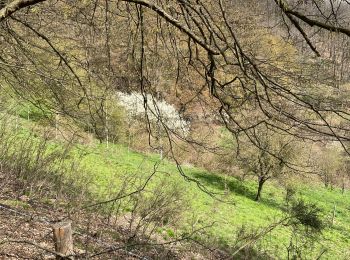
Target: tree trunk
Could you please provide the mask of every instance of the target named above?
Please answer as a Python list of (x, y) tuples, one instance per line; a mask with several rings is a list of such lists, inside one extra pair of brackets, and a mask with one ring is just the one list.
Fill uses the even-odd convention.
[(53, 236), (55, 244), (55, 248), (56, 252), (63, 256), (56, 255), (56, 259), (60, 260), (65, 259), (74, 259), (72, 255), (74, 254), (73, 245), (72, 235), (71, 222), (60, 222), (53, 225)]
[(258, 189), (255, 199), (255, 201), (260, 201), (261, 197), (262, 187), (263, 189), (263, 184), (265, 183), (266, 179), (262, 177), (259, 177), (258, 185)]

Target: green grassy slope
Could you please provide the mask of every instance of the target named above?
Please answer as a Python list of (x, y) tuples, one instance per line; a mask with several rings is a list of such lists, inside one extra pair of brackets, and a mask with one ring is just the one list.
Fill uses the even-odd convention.
[[(234, 247), (237, 232), (243, 227), (247, 230), (261, 229), (278, 220), (283, 216), (285, 190), (272, 183), (268, 183), (264, 189), (262, 201), (258, 203), (253, 200), (256, 188), (255, 182), (250, 181), (242, 182), (232, 177), (225, 177), (194, 167), (184, 167), (184, 172), (190, 177), (194, 178), (204, 184), (214, 193), (219, 193), (218, 197), (226, 202), (219, 202), (200, 190), (195, 183), (185, 181), (173, 163), (163, 160), (160, 165), (156, 176), (149, 185), (150, 190), (164, 175), (167, 180), (181, 186), (190, 202), (190, 210), (185, 215), (188, 220), (195, 218), (197, 223), (204, 225), (214, 222), (216, 223), (207, 230), (215, 241), (226, 247)], [(324, 221), (330, 223), (335, 204), (336, 208), (335, 222), (332, 227), (328, 226), (321, 235), (313, 254), (310, 253), (309, 258), (314, 259), (322, 250), (326, 250), (321, 259), (348, 259), (350, 255), (350, 191), (343, 194), (338, 190), (328, 190), (321, 187), (301, 185), (297, 189), (297, 197), (301, 197), (306, 201), (314, 203), (321, 208)], [(152, 173), (154, 164), (159, 161), (159, 157), (155, 155), (145, 155), (130, 151), (125, 147), (118, 145), (110, 145), (109, 149), (104, 144), (80, 148), (88, 151), (82, 162), (93, 173), (94, 185), (94, 191), (101, 196), (109, 193), (114, 189), (118, 190), (121, 178), (134, 173), (146, 176)], [(278, 258), (285, 258), (291, 234), (290, 229), (281, 227), (274, 230), (258, 243), (259, 247), (267, 253)]]
[[(220, 195), (217, 196), (225, 202), (216, 200), (199, 189), (195, 182), (187, 182), (179, 172), (175, 164), (166, 160), (160, 161), (159, 155), (151, 154), (146, 155), (132, 151), (122, 145), (112, 144), (108, 147), (104, 144), (95, 143), (88, 145), (76, 145), (71, 154), (71, 159), (78, 158), (91, 179), (90, 190), (93, 196), (97, 201), (112, 198), (117, 194), (125, 179), (131, 176), (138, 176), (141, 184), (153, 171), (155, 164), (159, 163), (156, 173), (146, 188), (149, 192), (159, 187), (163, 180), (182, 191), (184, 197), (190, 206), (184, 213), (184, 219), (180, 225), (184, 231), (194, 222), (199, 226), (213, 225), (206, 230), (210, 240), (226, 248), (234, 248), (238, 232), (242, 230), (248, 231), (261, 230), (274, 222), (278, 221), (283, 215), (285, 191), (275, 183), (267, 183), (264, 188), (262, 201), (258, 203), (253, 200), (256, 189), (256, 183), (252, 181), (242, 182), (232, 177), (224, 177), (218, 174), (212, 173), (196, 167), (184, 166), (183, 170), (188, 176), (202, 183), (211, 191)], [(346, 191), (343, 195), (340, 190), (330, 190), (317, 186), (298, 184), (297, 189), (297, 197), (316, 204), (322, 209), (323, 220), (328, 224), (317, 243), (314, 250), (310, 248), (310, 253), (304, 257), (308, 259), (314, 259), (325, 249), (321, 259), (350, 259), (350, 192)], [(255, 245), (259, 250), (278, 259), (286, 259), (288, 245), (292, 233), (288, 227), (278, 227), (268, 234)], [(25, 137), (29, 123), (22, 123), (24, 127), (19, 130), (16, 138), (20, 139)], [(335, 220), (333, 226), (329, 225), (335, 205)], [(63, 146), (57, 141), (52, 141), (52, 149)], [(131, 191), (136, 187), (130, 187)]]

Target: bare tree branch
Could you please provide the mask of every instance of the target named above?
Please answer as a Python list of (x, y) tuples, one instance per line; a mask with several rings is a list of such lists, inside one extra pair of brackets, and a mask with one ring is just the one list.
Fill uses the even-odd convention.
[(123, 0), (121, 1), (128, 2), (129, 2), (144, 6), (154, 11), (168, 22), (173, 25), (181, 31), (188, 35), (191, 39), (202, 47), (210, 53), (210, 54), (217, 55), (220, 53), (213, 47), (204, 42), (202, 39), (189, 29), (184, 26), (180, 22), (170, 15), (167, 12), (157, 5), (146, 0)]
[(17, 11), (26, 7), (31, 6), (47, 0), (15, 0), (17, 1), (13, 1), (7, 5), (3, 7), (0, 11), (0, 22), (2, 21)]
[(312, 27), (314, 26), (333, 32), (338, 32), (346, 35), (350, 37), (350, 29), (339, 26), (336, 26), (329, 24), (313, 19), (311, 19), (305, 15), (297, 11), (292, 10), (288, 7), (287, 3), (283, 0), (275, 0), (276, 3), (287, 16), (292, 15), (298, 18), (307, 24)]

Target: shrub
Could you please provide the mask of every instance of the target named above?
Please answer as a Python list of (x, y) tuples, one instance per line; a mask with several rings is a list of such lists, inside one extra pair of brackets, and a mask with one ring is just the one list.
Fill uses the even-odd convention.
[(319, 232), (321, 232), (324, 227), (324, 224), (321, 218), (321, 209), (319, 208), (314, 204), (308, 204), (303, 201), (303, 200), (299, 200), (295, 202), (294, 202), (290, 208), (290, 212), (289, 213), (291, 217), (290, 224), (294, 226), (299, 226), (300, 224), (303, 225), (306, 229), (306, 231)]
[(40, 136), (26, 129), (19, 129), (16, 131), (10, 127), (3, 126), (7, 122), (0, 121), (0, 160), (1, 170), (10, 177), (14, 178), (19, 182), (20, 186), (18, 191), (23, 194), (38, 195), (43, 194), (58, 197), (63, 196), (67, 196), (71, 199), (82, 198), (87, 190), (86, 186), (87, 180), (83, 175), (83, 171), (77, 160), (70, 159), (70, 147), (61, 145), (56, 145), (48, 140), (47, 136)]

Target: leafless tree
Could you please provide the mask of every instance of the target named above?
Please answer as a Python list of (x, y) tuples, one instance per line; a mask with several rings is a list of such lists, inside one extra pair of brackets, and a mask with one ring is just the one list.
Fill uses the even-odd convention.
[[(120, 78), (125, 78), (143, 93), (148, 128), (151, 141), (155, 131), (147, 118), (150, 113), (159, 117), (158, 126), (162, 127), (168, 140), (169, 155), (176, 159), (173, 151), (178, 142), (186, 141), (195, 146), (203, 143), (171, 128), (161, 116), (158, 109), (150, 109), (149, 102), (156, 103), (155, 100), (147, 100), (147, 93), (156, 96), (158, 92), (156, 82), (161, 82), (159, 78), (167, 78), (165, 89), (182, 93), (177, 100), (182, 112), (190, 111), (189, 106), (195, 102), (206, 111), (216, 112), (216, 116), (204, 119), (219, 122), (236, 136), (244, 136), (257, 148), (264, 150), (253, 130), (262, 125), (272, 131), (291, 135), (303, 140), (322, 141), (326, 140), (339, 141), (347, 152), (345, 143), (349, 141), (349, 129), (344, 122), (349, 120), (348, 107), (327, 96), (315, 95), (312, 91), (316, 86), (320, 93), (334, 89), (333, 83), (314, 75), (321, 68), (326, 75), (329, 70), (323, 59), (317, 57), (322, 55), (308, 33), (338, 34), (349, 38), (347, 11), (350, 5), (345, 1), (325, 1), (321, 4), (317, 1), (268, 1), (268, 8), (262, 3), (256, 4), (252, 1), (183, 1), (131, 0), (109, 1), (89, 1), (82, 3), (66, 1), (19, 0), (7, 2), (0, 11), (2, 50), (0, 54), (2, 79), (19, 94), (38, 105), (42, 103), (45, 95), (45, 106), (59, 111), (77, 119), (82, 117), (82, 113), (90, 117), (93, 128), (98, 129), (99, 121), (104, 125), (105, 112), (104, 101)], [(288, 30), (293, 29), (299, 33), (312, 51), (301, 56), (297, 54), (293, 59), (283, 58), (283, 52), (277, 57), (271, 57), (261, 50), (266, 42), (263, 37), (247, 36), (250, 29), (254, 34), (258, 25), (266, 25), (267, 16), (273, 16), (276, 21), (283, 21)], [(276, 153), (266, 150), (268, 154), (283, 161)], [(262, 34), (272, 34), (271, 27)], [(243, 7), (250, 12), (242, 14)], [(283, 162), (293, 168), (292, 162)], [(308, 27), (316, 28), (312, 32)], [(300, 66), (307, 66), (301, 71)], [(280, 42), (281, 48), (286, 47)]]

